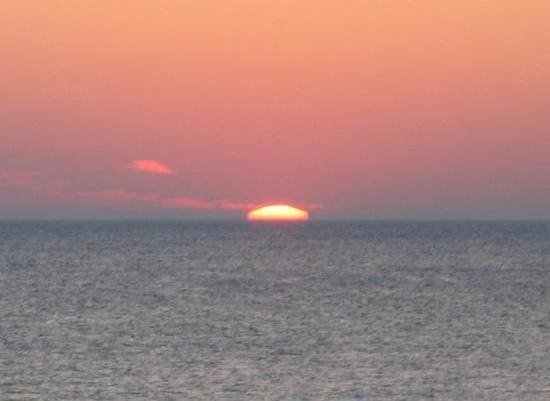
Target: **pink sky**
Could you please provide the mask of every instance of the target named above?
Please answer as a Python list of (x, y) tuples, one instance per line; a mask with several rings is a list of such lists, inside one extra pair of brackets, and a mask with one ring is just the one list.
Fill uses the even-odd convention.
[(313, 210), (312, 217), (427, 218), (550, 218), (550, 6), (548, 0), (506, 1), (299, 1), (281, 0), (171, 1), (4, 1), (0, 6), (0, 218), (41, 217), (240, 217), (252, 206), (283, 202)]

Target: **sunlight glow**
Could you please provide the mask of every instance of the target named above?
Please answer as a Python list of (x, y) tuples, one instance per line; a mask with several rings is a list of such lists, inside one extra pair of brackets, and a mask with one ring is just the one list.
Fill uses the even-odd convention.
[(247, 216), (247, 220), (252, 221), (305, 221), (309, 219), (309, 212), (286, 205), (270, 205), (250, 211)]

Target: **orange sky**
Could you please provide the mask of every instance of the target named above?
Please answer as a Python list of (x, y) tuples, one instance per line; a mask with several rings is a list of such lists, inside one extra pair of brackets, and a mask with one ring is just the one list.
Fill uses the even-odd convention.
[[(315, 1), (233, 0), (169, 1), (5, 0), (0, 3), (0, 217), (40, 217), (239, 216), (253, 206), (274, 202), (314, 209), (313, 217), (483, 218), (550, 217), (550, 17), (550, 1), (385, 1), (379, 0)], [(157, 163), (157, 172), (130, 167), (141, 161)]]

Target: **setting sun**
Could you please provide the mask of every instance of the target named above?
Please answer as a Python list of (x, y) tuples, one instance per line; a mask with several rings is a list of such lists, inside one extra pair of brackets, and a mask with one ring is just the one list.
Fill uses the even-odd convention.
[(247, 216), (247, 220), (252, 221), (305, 221), (309, 219), (309, 212), (286, 205), (270, 205), (250, 211)]

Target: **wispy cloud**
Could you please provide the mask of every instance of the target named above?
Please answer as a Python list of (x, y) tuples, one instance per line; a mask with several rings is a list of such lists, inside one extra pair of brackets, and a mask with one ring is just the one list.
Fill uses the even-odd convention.
[(48, 194), (49, 196), (56, 195), (62, 196), (71, 194), (69, 183), (65, 181), (57, 179), (50, 179), (39, 172), (34, 171), (12, 172), (0, 172), (0, 188), (9, 188), (21, 191), (31, 191), (38, 194)]
[(203, 200), (198, 198), (182, 197), (176, 198), (167, 198), (161, 200), (161, 205), (167, 207), (189, 209), (197, 209), (210, 210), (214, 209), (225, 210), (231, 210), (235, 211), (252, 209), (259, 206), (256, 204), (235, 202), (226, 200)]
[(134, 204), (151, 205), (164, 208), (206, 210), (220, 210), (243, 211), (252, 209), (259, 206), (258, 204), (235, 202), (227, 200), (208, 200), (192, 197), (164, 197), (154, 194), (145, 194), (116, 189), (91, 192), (81, 192), (80, 195), (83, 198), (104, 203), (119, 204)]
[[(86, 205), (95, 204), (110, 205), (118, 207), (131, 206), (138, 206), (188, 210), (248, 211), (270, 203), (253, 203), (241, 202), (223, 199), (211, 200), (185, 196), (177, 197), (167, 197), (156, 194), (135, 192), (117, 188), (93, 191), (79, 191), (67, 182), (50, 179), (38, 172), (0, 172), (0, 190), (5, 187), (9, 191), (17, 190), (18, 192), (23, 191), (34, 198), (44, 197), (66, 203)], [(322, 208), (320, 204), (302, 204), (301, 207), (311, 210)]]
[(0, 172), (0, 184), (4, 186), (16, 187), (23, 188), (33, 188), (39, 186), (40, 182), (41, 174), (37, 172), (31, 171), (29, 172)]
[(152, 160), (135, 160), (127, 165), (128, 168), (134, 171), (148, 173), (153, 174), (166, 175), (175, 174), (176, 172), (171, 168), (165, 164), (158, 161)]

